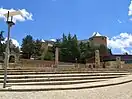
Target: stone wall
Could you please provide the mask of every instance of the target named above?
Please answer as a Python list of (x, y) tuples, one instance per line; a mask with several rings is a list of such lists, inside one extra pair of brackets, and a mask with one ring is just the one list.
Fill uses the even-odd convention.
[[(115, 68), (123, 68), (122, 66), (126, 63), (123, 62), (125, 61), (121, 61), (121, 66), (119, 67), (118, 66), (117, 61), (110, 61), (106, 62), (102, 62), (100, 63), (100, 67), (98, 68), (106, 68), (110, 69)], [(86, 63), (86, 68), (96, 68), (95, 65), (95, 63)]]
[(105, 62), (105, 67), (107, 68), (123, 68), (121, 67), (125, 64), (124, 61), (121, 61), (121, 65), (122, 66), (118, 67), (117, 62), (118, 61), (107, 61), (109, 62)]
[(121, 67), (124, 69), (132, 69), (132, 64), (125, 64)]

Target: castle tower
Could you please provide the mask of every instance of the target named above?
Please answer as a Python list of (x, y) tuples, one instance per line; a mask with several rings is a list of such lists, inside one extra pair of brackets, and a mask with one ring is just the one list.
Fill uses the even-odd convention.
[(89, 37), (89, 40), (91, 45), (98, 46), (103, 45), (107, 46), (107, 37), (103, 36), (102, 36), (97, 32), (95, 33), (94, 34), (90, 39)]

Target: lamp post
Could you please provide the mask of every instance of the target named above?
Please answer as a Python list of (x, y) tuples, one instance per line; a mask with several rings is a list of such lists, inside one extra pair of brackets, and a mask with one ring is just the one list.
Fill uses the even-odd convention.
[[(8, 27), (8, 31), (7, 44), (5, 52), (5, 56), (4, 65), (5, 63), (4, 68), (4, 77), (3, 88), (7, 87), (6, 86), (7, 78), (7, 68), (9, 65), (10, 49), (10, 44), (9, 46), (10, 42), (10, 30), (13, 25), (15, 25), (15, 23), (13, 21), (13, 16), (18, 15), (22, 15), (20, 11), (9, 12), (8, 10), (8, 13), (4, 14), (4, 15), (7, 19), (6, 24), (7, 22)], [(8, 19), (11, 17), (11, 20)]]

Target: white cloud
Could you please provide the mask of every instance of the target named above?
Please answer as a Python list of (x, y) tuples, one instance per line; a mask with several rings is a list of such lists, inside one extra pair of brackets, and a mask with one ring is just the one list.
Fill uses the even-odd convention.
[(56, 39), (50, 39), (51, 41), (56, 42)]
[(130, 33), (122, 33), (119, 35), (115, 36), (111, 38), (108, 38), (107, 36), (108, 47), (111, 48), (113, 49), (111, 50), (117, 49), (121, 49), (119, 50), (123, 53), (126, 52), (130, 54), (132, 54), (132, 51), (130, 50), (126, 50), (128, 49), (132, 49), (132, 34)]
[(132, 14), (132, 2), (131, 0), (129, 7), (128, 15), (131, 16)]
[(117, 19), (118, 23), (120, 23), (121, 25), (122, 21), (118, 19), (118, 21)]
[[(12, 38), (11, 37), (12, 42), (15, 46), (20, 48), (20, 46), (17, 40), (16, 40)], [(1, 42), (4, 43), (7, 41), (7, 36), (4, 41)]]
[[(17, 9), (22, 13), (22, 17), (21, 15), (17, 15), (13, 17), (13, 22), (20, 21), (22, 22), (28, 20), (33, 20), (32, 17), (33, 16), (31, 12), (30, 14), (26, 9)], [(4, 19), (6, 22), (6, 16), (5, 18), (3, 14), (5, 14), (9, 11), (10, 12), (16, 11), (16, 10), (12, 8), (13, 9), (8, 9), (0, 8), (0, 18)]]
[(11, 39), (13, 44), (17, 47), (21, 47), (20, 46), (17, 40), (13, 39)]

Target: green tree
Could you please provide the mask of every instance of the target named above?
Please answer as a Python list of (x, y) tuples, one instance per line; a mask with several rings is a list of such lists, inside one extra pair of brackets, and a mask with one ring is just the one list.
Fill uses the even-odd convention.
[(23, 58), (28, 58), (29, 60), (34, 53), (34, 48), (35, 46), (33, 38), (31, 35), (27, 35), (23, 40), (22, 42), (22, 46), (21, 51), (22, 49)]
[(3, 43), (1, 42), (4, 41), (4, 36), (3, 35), (4, 31), (1, 31), (0, 34), (0, 54), (4, 54), (3, 53), (5, 50), (6, 45)]
[(59, 47), (60, 49), (59, 53), (60, 52), (59, 54), (60, 58), (59, 56), (61, 62), (62, 61), (68, 61), (75, 62), (76, 57), (78, 60), (80, 56), (79, 46), (78, 45), (78, 41), (76, 35), (73, 36), (69, 33), (67, 37), (64, 33), (62, 39), (63, 40), (58, 40), (55, 46)]
[(80, 61), (84, 63), (85, 63), (86, 59), (88, 59), (94, 57), (94, 54), (96, 53), (94, 53), (96, 49), (95, 47), (89, 45), (91, 44), (88, 42), (84, 42), (86, 43), (82, 42), (79, 44), (80, 52)]
[(41, 48), (42, 44), (41, 40), (37, 39), (34, 43), (34, 52), (33, 54), (36, 60), (37, 57), (37, 59), (40, 58), (41, 54)]
[(124, 53), (122, 54), (124, 55), (130, 55), (126, 52)]
[(54, 54), (53, 53), (48, 51), (43, 58), (45, 60), (54, 60)]
[(108, 54), (111, 55), (112, 55), (112, 53), (111, 49), (108, 48)]
[(108, 54), (108, 50), (106, 46), (102, 44), (103, 45), (100, 45), (99, 49), (101, 57), (102, 56), (107, 55)]

